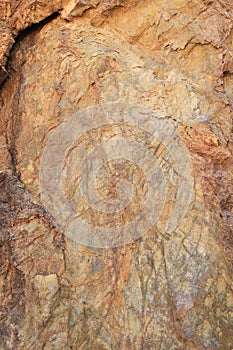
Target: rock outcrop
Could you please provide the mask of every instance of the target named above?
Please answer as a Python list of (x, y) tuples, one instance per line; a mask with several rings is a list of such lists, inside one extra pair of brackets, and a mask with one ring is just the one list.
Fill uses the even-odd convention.
[[(0, 350), (15, 349), (92, 349), (137, 350), (141, 349), (192, 350), (206, 349), (233, 350), (232, 314), (233, 198), (232, 95), (233, 9), (231, 1), (211, 1), (95, 0), (23, 1), (2, 1), (0, 8), (1, 41), (0, 50), (0, 208)], [(145, 204), (141, 198), (145, 195), (154, 196), (149, 190), (152, 180), (148, 182), (146, 168), (152, 154), (158, 167), (157, 180), (153, 178), (158, 188), (160, 219), (156, 221), (141, 235), (122, 244), (106, 247), (85, 243), (78, 222), (70, 235), (66, 233), (65, 213), (57, 211), (64, 203), (54, 201), (54, 192), (61, 183), (64, 189), (63, 197), (69, 201), (74, 212), (92, 227), (114, 228), (127, 225), (138, 215)], [(96, 176), (97, 193), (107, 202), (106, 211), (99, 211), (83, 199), (83, 193), (77, 190), (81, 182), (77, 174), (81, 170), (86, 178), (90, 177), (90, 168), (82, 162), (82, 154), (91, 154), (96, 147), (96, 153), (88, 159), (93, 165), (97, 157), (106, 160), (106, 164), (99, 163)], [(53, 174), (60, 150), (67, 145), (61, 179), (50, 190), (50, 206), (41, 198), (44, 169), (41, 165), (45, 150), (51, 151), (46, 174)], [(121, 193), (132, 201), (125, 205), (121, 216), (114, 215), (109, 211)], [(142, 156), (138, 162), (133, 162), (133, 153), (140, 154), (139, 147), (130, 153), (130, 144), (142, 146)], [(76, 117), (89, 122), (74, 131)], [(173, 212), (173, 229), (169, 231), (167, 223)], [(87, 187), (88, 198), (92, 198), (93, 189)], [(81, 131), (81, 135), (73, 143), (72, 138)], [(130, 193), (125, 189), (130, 183), (133, 189)], [(57, 141), (53, 149), (53, 134)], [(67, 126), (64, 136), (63, 125)]]

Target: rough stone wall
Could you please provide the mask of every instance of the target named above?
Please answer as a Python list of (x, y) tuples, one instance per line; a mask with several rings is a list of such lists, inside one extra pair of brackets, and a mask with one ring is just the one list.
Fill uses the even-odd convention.
[[(0, 111), (0, 220), (1, 226), (0, 251), (0, 349), (113, 349), (117, 350), (158, 349), (171, 350), (208, 349), (233, 350), (232, 317), (233, 296), (232, 291), (233, 208), (232, 113), (233, 36), (232, 31), (233, 1), (143, 0), (115, 0), (23, 1), (0, 1), (0, 78), (1, 82)], [(158, 111), (163, 119), (175, 125), (180, 136), (186, 145), (194, 170), (194, 196), (184, 218), (172, 234), (167, 234), (156, 225), (139, 239), (120, 247), (100, 249), (79, 244), (66, 237), (40, 199), (39, 173), (41, 156), (51, 131), (75, 113), (91, 106), (111, 103), (127, 103)], [(125, 129), (125, 136), (138, 137), (137, 131)], [(84, 135), (84, 143), (97, 135)], [(72, 186), (67, 185), (68, 196), (72, 197)], [(136, 200), (132, 206), (132, 211), (138, 209)], [(165, 207), (169, 212), (171, 203), (166, 203)], [(110, 130), (102, 129), (104, 136)]]

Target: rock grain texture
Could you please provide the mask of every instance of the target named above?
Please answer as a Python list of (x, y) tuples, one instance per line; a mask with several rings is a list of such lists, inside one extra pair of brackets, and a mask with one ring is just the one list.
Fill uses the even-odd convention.
[[(232, 135), (233, 79), (233, 1), (171, 0), (108, 0), (12, 1), (2, 0), (0, 4), (0, 80), (1, 84), (0, 109), (0, 350), (64, 350), (69, 349), (102, 350), (233, 350), (233, 295), (232, 291), (233, 251), (233, 139)], [(98, 169), (95, 181), (100, 197), (111, 203), (119, 197), (118, 176), (135, 186), (130, 204), (121, 216), (99, 213), (86, 203), (77, 189), (80, 183), (77, 173), (81, 169), (87, 179), (91, 173), (83, 166), (81, 155), (99, 147), (96, 154), (103, 158), (112, 146), (101, 149), (98, 144), (110, 142), (116, 146), (122, 139), (138, 143), (158, 160), (167, 183), (166, 199), (161, 207), (160, 220), (150, 227), (145, 234), (129, 243), (114, 247), (104, 248), (85, 245), (68, 237), (56, 218), (41, 199), (41, 159), (52, 134), (60, 125), (68, 125), (74, 113), (89, 113), (91, 106), (106, 106), (111, 121), (115, 110), (129, 106), (144, 108), (150, 112), (151, 130), (142, 131), (142, 113), (134, 116), (136, 125), (122, 123), (95, 125), (99, 113), (89, 121), (91, 125), (72, 146), (65, 159), (64, 192), (76, 212), (89, 224), (110, 227), (126, 224), (139, 213), (143, 203), (140, 199), (150, 188), (144, 172), (128, 158), (117, 157)], [(177, 201), (183, 196), (176, 191), (177, 183), (185, 185), (175, 165), (176, 156), (182, 161), (188, 155), (192, 169), (193, 187), (183, 215), (172, 232), (165, 228)], [(166, 135), (163, 125), (175, 130), (170, 143), (171, 157), (163, 148), (162, 143), (157, 147), (151, 134), (154, 124), (163, 142)], [(174, 139), (182, 141), (182, 150), (172, 146)], [(53, 169), (55, 153), (47, 167)], [(157, 189), (162, 188), (162, 178)], [(121, 154), (126, 150), (123, 143)], [(77, 227), (75, 234), (81, 235)]]

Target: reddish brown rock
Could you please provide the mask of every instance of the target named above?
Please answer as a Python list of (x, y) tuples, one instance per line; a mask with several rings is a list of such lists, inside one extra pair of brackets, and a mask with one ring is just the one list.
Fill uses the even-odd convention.
[[(0, 78), (2, 82), (0, 104), (0, 222), (0, 349), (108, 349), (231, 350), (233, 346), (232, 321), (232, 252), (233, 248), (232, 233), (233, 224), (232, 195), (232, 9), (230, 1), (130, 1), (39, 1), (1, 2)], [(161, 212), (158, 220), (144, 233), (129, 242), (115, 247), (101, 248), (90, 239), (90, 244), (84, 245), (85, 235), (95, 233), (96, 225), (111, 228), (111, 234), (117, 233), (116, 227), (130, 224), (146, 204), (146, 195), (152, 198), (157, 189)], [(77, 226), (68, 225), (64, 203), (68, 200), (73, 211), (94, 229), (85, 231), (77, 219)], [(113, 215), (110, 211), (118, 198), (129, 199), (122, 212)], [(107, 203), (103, 211), (98, 212), (98, 201), (94, 201), (94, 195)], [(54, 171), (60, 160), (60, 150), (64, 158), (61, 174)], [(153, 173), (150, 167), (155, 164), (160, 169), (149, 182), (147, 175)], [(62, 198), (54, 197), (54, 191), (63, 188)], [(54, 175), (54, 183), (45, 184), (50, 174)], [(153, 193), (148, 192), (153, 181), (157, 186)], [(95, 180), (88, 182), (96, 165)], [(151, 217), (144, 215), (143, 225)], [(87, 154), (88, 161), (83, 163)]]

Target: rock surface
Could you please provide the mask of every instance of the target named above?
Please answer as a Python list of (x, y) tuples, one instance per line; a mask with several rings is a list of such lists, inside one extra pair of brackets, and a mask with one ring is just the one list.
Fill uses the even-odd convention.
[[(0, 64), (1, 95), (0, 100), (0, 218), (1, 222), (0, 251), (0, 349), (92, 349), (137, 350), (142, 349), (191, 350), (208, 349), (233, 350), (232, 318), (233, 314), (232, 271), (233, 242), (232, 235), (233, 224), (232, 85), (233, 66), (232, 62), (233, 40), (232, 28), (233, 10), (231, 1), (179, 1), (93, 0), (41, 1), (2, 1), (0, 8), (1, 31)], [(64, 192), (75, 211), (89, 224), (115, 228), (119, 223), (126, 224), (140, 212), (141, 198), (148, 190), (150, 183), (137, 163), (123, 157), (106, 158), (115, 143), (125, 140), (139, 143), (144, 150), (145, 166), (148, 160), (148, 149), (159, 162), (166, 181), (166, 199), (159, 219), (145, 234), (129, 243), (103, 249), (92, 245), (83, 245), (80, 227), (75, 228), (76, 240), (70, 239), (54, 214), (57, 202), (50, 211), (41, 198), (41, 160), (54, 132), (61, 125), (71, 125), (72, 117), (78, 110), (81, 121), (87, 113), (91, 127), (83, 126), (81, 137), (74, 141), (65, 159)], [(133, 189), (131, 203), (120, 217), (104, 212), (98, 213), (85, 202), (77, 189), (80, 183), (77, 173), (82, 170), (87, 179), (91, 175), (82, 164), (82, 153), (91, 153), (100, 143), (105, 145), (96, 154), (108, 161), (96, 174), (96, 184), (100, 197), (107, 201), (107, 210), (130, 183)], [(173, 231), (169, 233), (165, 225), (180, 198), (176, 188), (190, 176), (181, 178), (186, 154), (192, 165), (194, 184), (184, 214)], [(124, 121), (113, 124), (115, 110), (126, 105), (146, 108), (152, 128), (145, 133), (143, 121), (147, 112), (136, 115), (134, 126)], [(108, 111), (108, 123), (96, 124), (99, 117), (98, 107), (92, 117), (89, 106), (108, 105), (103, 111)], [(65, 138), (62, 133), (56, 145), (68, 144), (74, 132), (70, 126)], [(58, 156), (54, 150), (47, 166), (53, 170)], [(158, 145), (151, 134), (155, 124), (157, 128)], [(170, 141), (166, 143), (166, 133), (171, 129), (177, 132), (169, 134)], [(162, 192), (162, 176), (157, 188)], [(182, 150), (174, 145), (178, 143), (182, 141)], [(120, 155), (127, 151), (123, 144)], [(118, 187), (119, 178), (126, 180)], [(106, 147), (105, 142), (114, 142)]]

